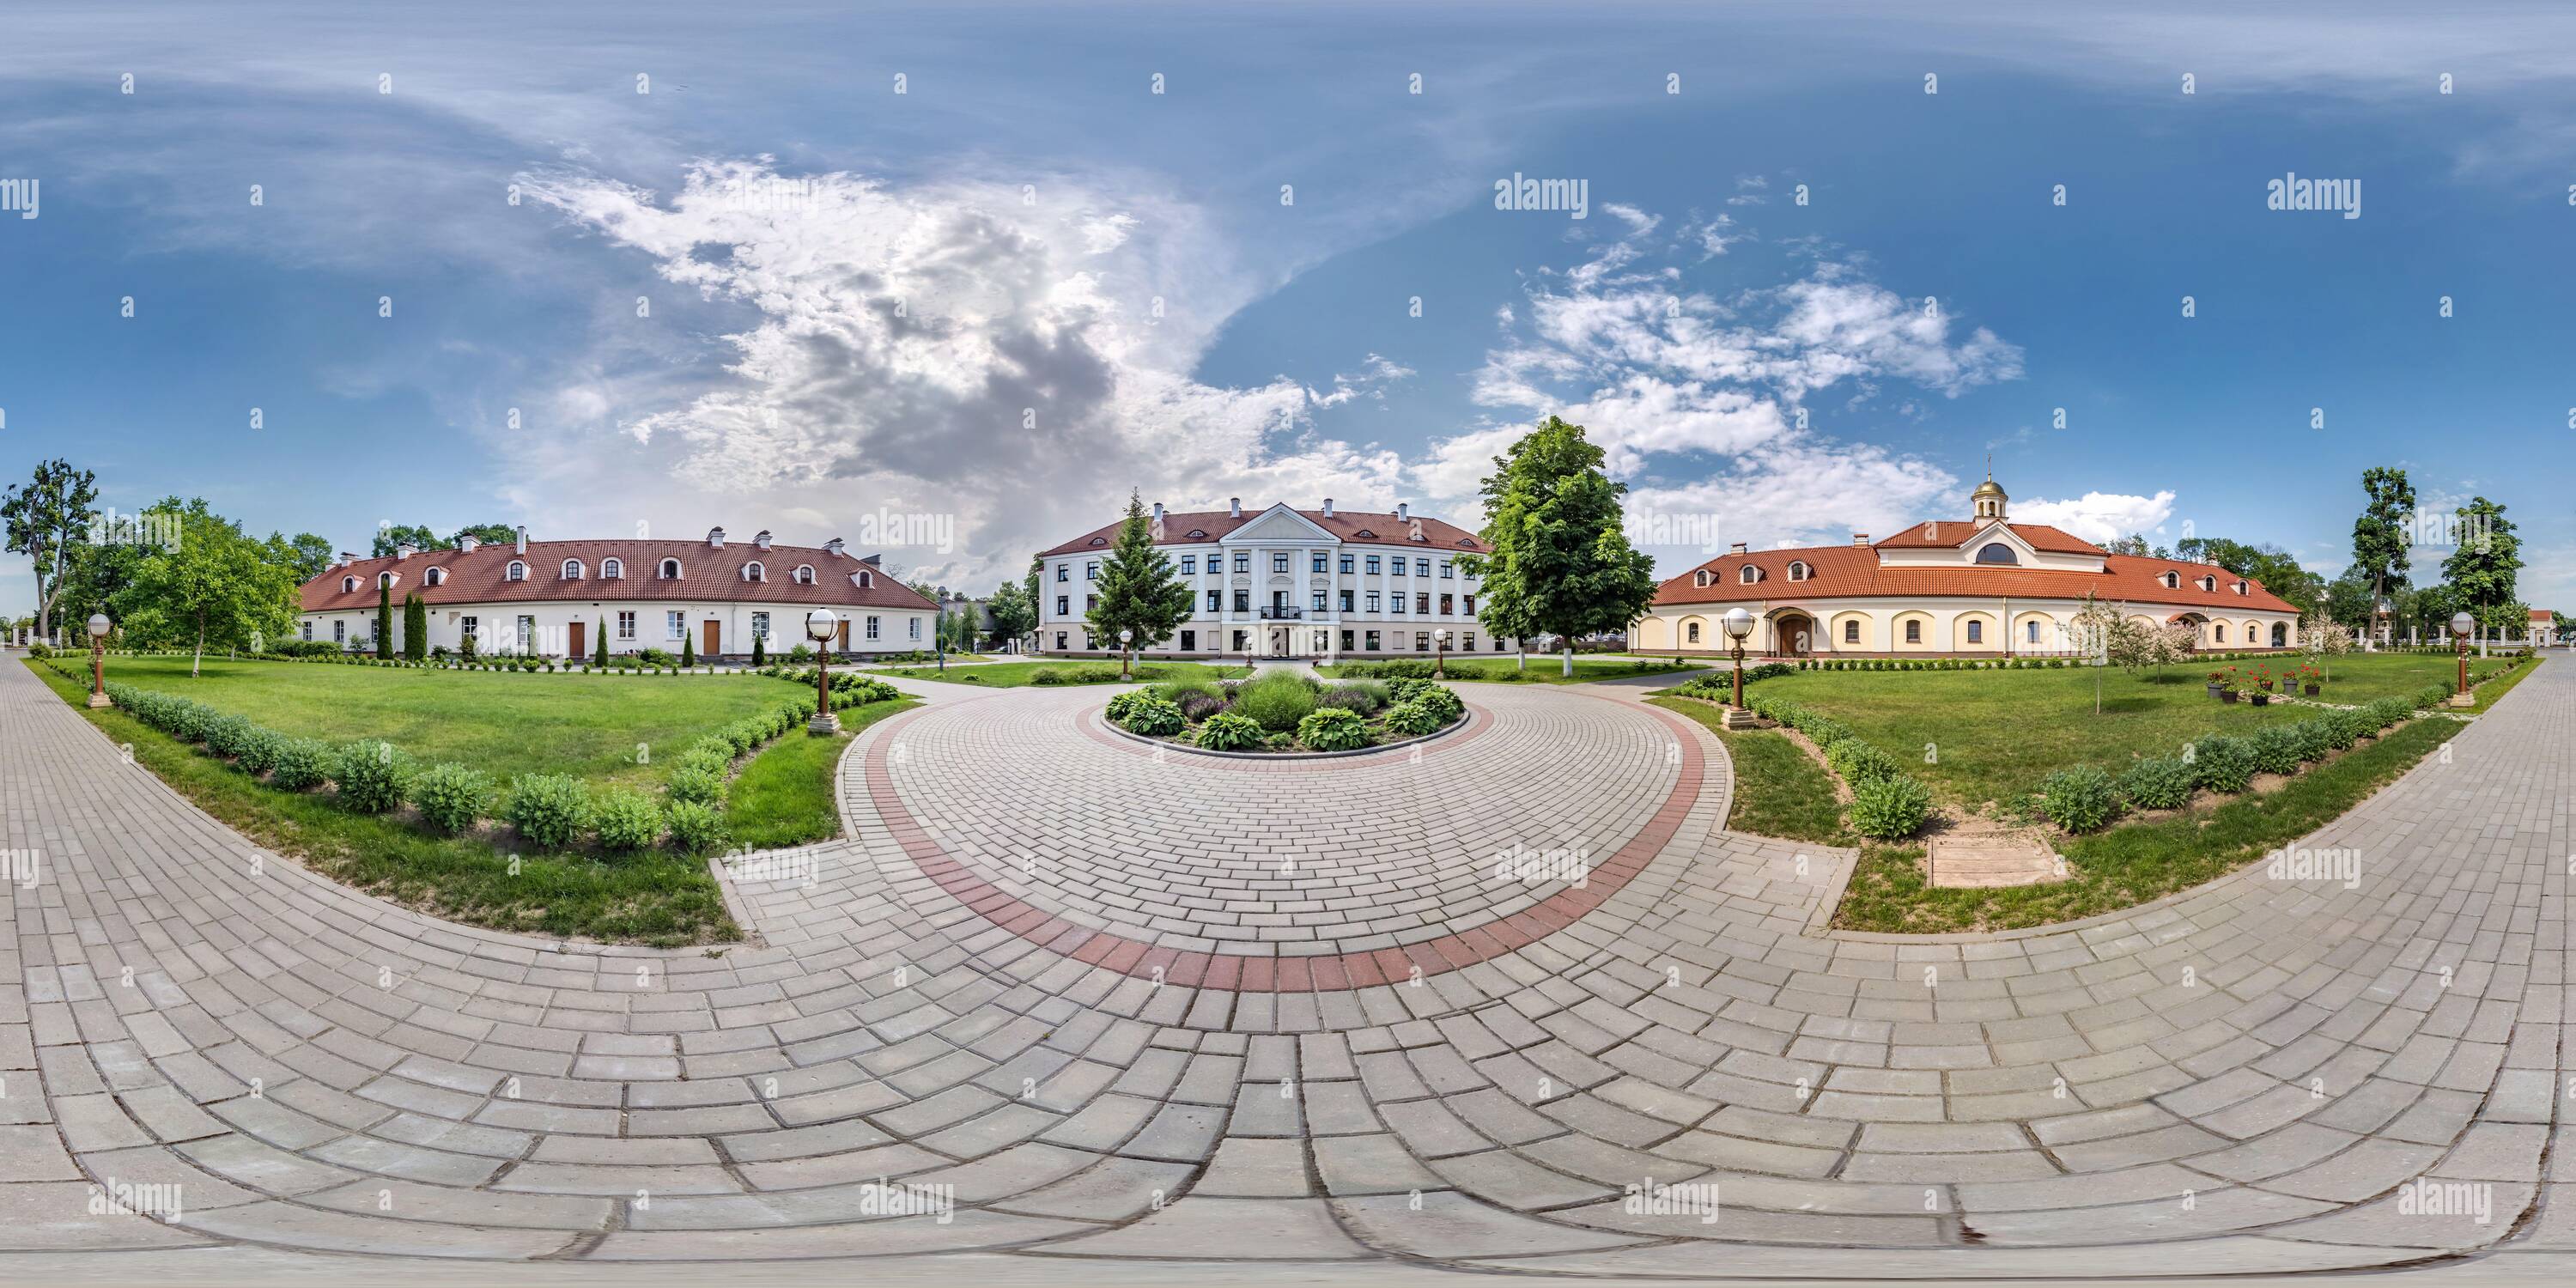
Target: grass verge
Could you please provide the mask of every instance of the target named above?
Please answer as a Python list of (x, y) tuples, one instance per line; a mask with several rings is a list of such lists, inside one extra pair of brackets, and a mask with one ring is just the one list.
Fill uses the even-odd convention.
[(1859, 841), (1843, 827), (1832, 776), (1787, 737), (1773, 730), (1731, 731), (1721, 728), (1722, 707), (1688, 698), (1656, 697), (1648, 703), (1685, 716), (1708, 728), (1725, 745), (1734, 770), (1733, 798), (1726, 826), (1731, 830), (1783, 839), (1850, 847)]
[(839, 836), (842, 831), (834, 780), (839, 757), (857, 732), (878, 721), (921, 704), (910, 699), (875, 703), (843, 712), (843, 733), (821, 736), (795, 730), (769, 745), (750, 761), (727, 787), (726, 809), (731, 844), (758, 850), (800, 845)]

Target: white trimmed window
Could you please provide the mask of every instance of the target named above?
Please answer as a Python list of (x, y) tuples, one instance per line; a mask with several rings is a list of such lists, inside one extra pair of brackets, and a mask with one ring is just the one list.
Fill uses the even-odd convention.
[(1812, 570), (1810, 566), (1802, 561), (1792, 561), (1789, 565), (1787, 570), (1788, 580), (1795, 582), (1809, 579), (1812, 575)]
[(636, 620), (637, 614), (633, 611), (620, 611), (617, 615), (617, 638), (630, 641), (636, 638)]
[(359, 583), (357, 578), (353, 575), (344, 577), (341, 585), (342, 593), (353, 593), (357, 590)]
[(523, 581), (527, 579), (527, 565), (522, 561), (513, 560), (508, 566), (505, 575), (505, 579), (511, 581)]
[(871, 640), (878, 640), (881, 635), (880, 616), (870, 615), (865, 618), (865, 631), (864, 638)]
[(424, 582), (426, 586), (436, 587), (443, 584), (447, 575), (445, 569), (432, 567), (424, 572)]
[(680, 640), (685, 638), (685, 613), (681, 610), (667, 610), (666, 616), (667, 637), (672, 640)]
[(600, 575), (602, 579), (622, 579), (623, 569), (621, 560), (614, 558), (603, 559), (600, 568)]
[(335, 619), (333, 623), (333, 639), (336, 644), (346, 642), (346, 620)]
[(565, 580), (578, 580), (583, 579), (585, 572), (583, 563), (576, 559), (568, 559), (562, 562), (561, 571), (561, 577)]
[(765, 582), (765, 567), (760, 561), (750, 561), (745, 564), (742, 571), (744, 580), (752, 582)]
[(398, 577), (390, 572), (379, 573), (377, 581), (380, 587), (389, 588), (397, 583)]
[(1739, 569), (1739, 584), (1753, 584), (1760, 579), (1760, 571), (1758, 567), (1747, 563)]
[(811, 565), (804, 565), (800, 564), (792, 571), (792, 579), (795, 583), (810, 585), (815, 582), (815, 571)]
[(914, 641), (922, 639), (922, 620), (917, 616), (908, 619), (909, 623), (909, 638)]
[(682, 566), (676, 558), (667, 558), (660, 562), (658, 574), (661, 579), (676, 580), (682, 578)]
[(752, 631), (756, 639), (765, 639), (769, 636), (770, 620), (770, 614), (766, 612), (755, 612), (752, 616)]

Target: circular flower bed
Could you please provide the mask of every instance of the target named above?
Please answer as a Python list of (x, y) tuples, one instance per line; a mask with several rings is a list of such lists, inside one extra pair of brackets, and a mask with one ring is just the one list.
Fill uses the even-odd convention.
[(1464, 720), (1465, 705), (1452, 689), (1425, 679), (1349, 680), (1327, 685), (1305, 672), (1273, 671), (1243, 682), (1177, 681), (1123, 693), (1111, 699), (1104, 713), (1110, 722), (1141, 738), (1214, 752), (1305, 755), (1356, 751), (1411, 741), (1446, 731)]

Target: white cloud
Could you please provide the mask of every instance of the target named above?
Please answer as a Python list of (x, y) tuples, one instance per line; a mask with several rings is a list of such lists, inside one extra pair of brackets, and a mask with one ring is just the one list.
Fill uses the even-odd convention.
[(2162, 489), (2151, 496), (2089, 492), (2078, 498), (2054, 501), (2039, 499), (2011, 502), (2009, 512), (2014, 522), (2045, 524), (2056, 527), (2091, 543), (2102, 544), (2136, 533), (2155, 533), (2172, 514), (2176, 493)]

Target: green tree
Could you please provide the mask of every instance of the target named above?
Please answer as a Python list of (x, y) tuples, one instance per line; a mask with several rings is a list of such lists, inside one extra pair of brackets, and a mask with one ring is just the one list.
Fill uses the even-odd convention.
[(1482, 481), (1487, 521), (1481, 535), (1490, 554), (1461, 557), (1466, 572), (1482, 577), (1479, 617), (1493, 633), (1522, 640), (1544, 634), (1558, 636), (1564, 645), (1563, 675), (1573, 675), (1573, 643), (1579, 635), (1627, 629), (1650, 603), (1655, 589), (1652, 558), (1632, 548), (1625, 537), (1620, 499), (1627, 489), (1602, 473), (1603, 451), (1586, 440), (1584, 428), (1552, 415), (1495, 460), (1498, 472)]
[(397, 553), (397, 547), (408, 543), (421, 551), (447, 548), (426, 525), (400, 525), (386, 524), (379, 527), (373, 540), (372, 553), (373, 557), (390, 557)]
[(1034, 630), (1037, 622), (1036, 601), (1033, 594), (1022, 583), (1005, 581), (997, 587), (988, 603), (994, 637), (1001, 641), (1016, 641)]
[(684, 629), (682, 634), (683, 648), (680, 657), (680, 663), (683, 668), (693, 668), (697, 662), (694, 652), (693, 641), (689, 633)]
[(515, 543), (517, 532), (515, 526), (507, 524), (475, 524), (461, 527), (445, 541), (439, 544), (439, 548), (461, 548), (463, 538), (470, 535), (480, 543), (490, 545)]
[[(1085, 614), (1095, 637), (1104, 644), (1117, 643), (1122, 654), (1122, 678), (1132, 677), (1132, 654), (1136, 648), (1151, 648), (1169, 639), (1190, 613), (1190, 590), (1176, 578), (1171, 560), (1155, 545), (1151, 528), (1139, 496), (1133, 491), (1115, 544), (1103, 566), (1095, 605)], [(1119, 640), (1120, 630), (1132, 632), (1133, 640)]]
[(765, 635), (755, 632), (751, 659), (751, 663), (755, 668), (765, 665), (766, 658), (765, 647)]
[(609, 662), (609, 648), (604, 616), (596, 624), (596, 641), (594, 649), (593, 664), (597, 667), (605, 669)]
[(2357, 562), (2326, 586), (2327, 614), (2333, 621), (2343, 626), (2367, 632), (2373, 631), (2374, 593), (2370, 571)]
[(206, 647), (245, 648), (253, 633), (283, 639), (295, 620), (296, 587), (291, 566), (268, 560), (264, 543), (243, 536), (238, 525), (209, 512), (200, 498), (173, 512), (179, 525), (178, 545), (143, 562), (130, 592), (129, 625), (156, 639), (192, 637), (198, 674)]
[(405, 658), (414, 661), (424, 660), (428, 652), (428, 617), (425, 602), (417, 592), (408, 594), (405, 599), (402, 650)]
[(2193, 538), (2187, 538), (2178, 543), (2175, 551), (2184, 558), (2210, 561), (2234, 574), (2254, 580), (2280, 598), (2304, 611), (2313, 605), (2325, 582), (2302, 566), (2289, 552), (2274, 544), (2252, 545), (2224, 538)]
[(2459, 522), (2456, 545), (2441, 567), (2444, 575), (2464, 606), (2489, 634), (2524, 626), (2528, 611), (2517, 598), (2517, 576), (2523, 565), (2515, 525), (2504, 518), (2506, 507), (2479, 495), (2454, 512)]
[(2369, 576), (2373, 603), (2385, 599), (2390, 587), (2405, 587), (2411, 567), (2409, 523), (2417, 503), (2416, 495), (2402, 468), (2372, 467), (2365, 471), (2362, 482), (2368, 500), (2353, 529), (2354, 560)]
[(97, 496), (94, 471), (74, 470), (65, 460), (55, 459), (38, 463), (31, 482), (26, 487), (10, 486), (0, 501), (0, 520), (5, 520), (6, 552), (29, 556), (34, 569), (39, 634), (50, 637), (53, 627), (53, 610), (74, 545), (87, 543), (88, 531), (97, 514), (94, 506)]
[(379, 580), (379, 604), (376, 612), (374, 648), (377, 659), (390, 659), (393, 654), (393, 645), (390, 586), (380, 575)]
[(2117, 539), (2103, 547), (2107, 553), (2143, 557), (2150, 557), (2151, 549), (2146, 538), (2141, 533), (2132, 533), (2126, 537)]
[(310, 581), (328, 569), (335, 557), (335, 552), (330, 542), (314, 533), (300, 533), (291, 539), (282, 540), (273, 533), (270, 539), (273, 547), (270, 557), (274, 561), (285, 563), (292, 569), (299, 585)]

